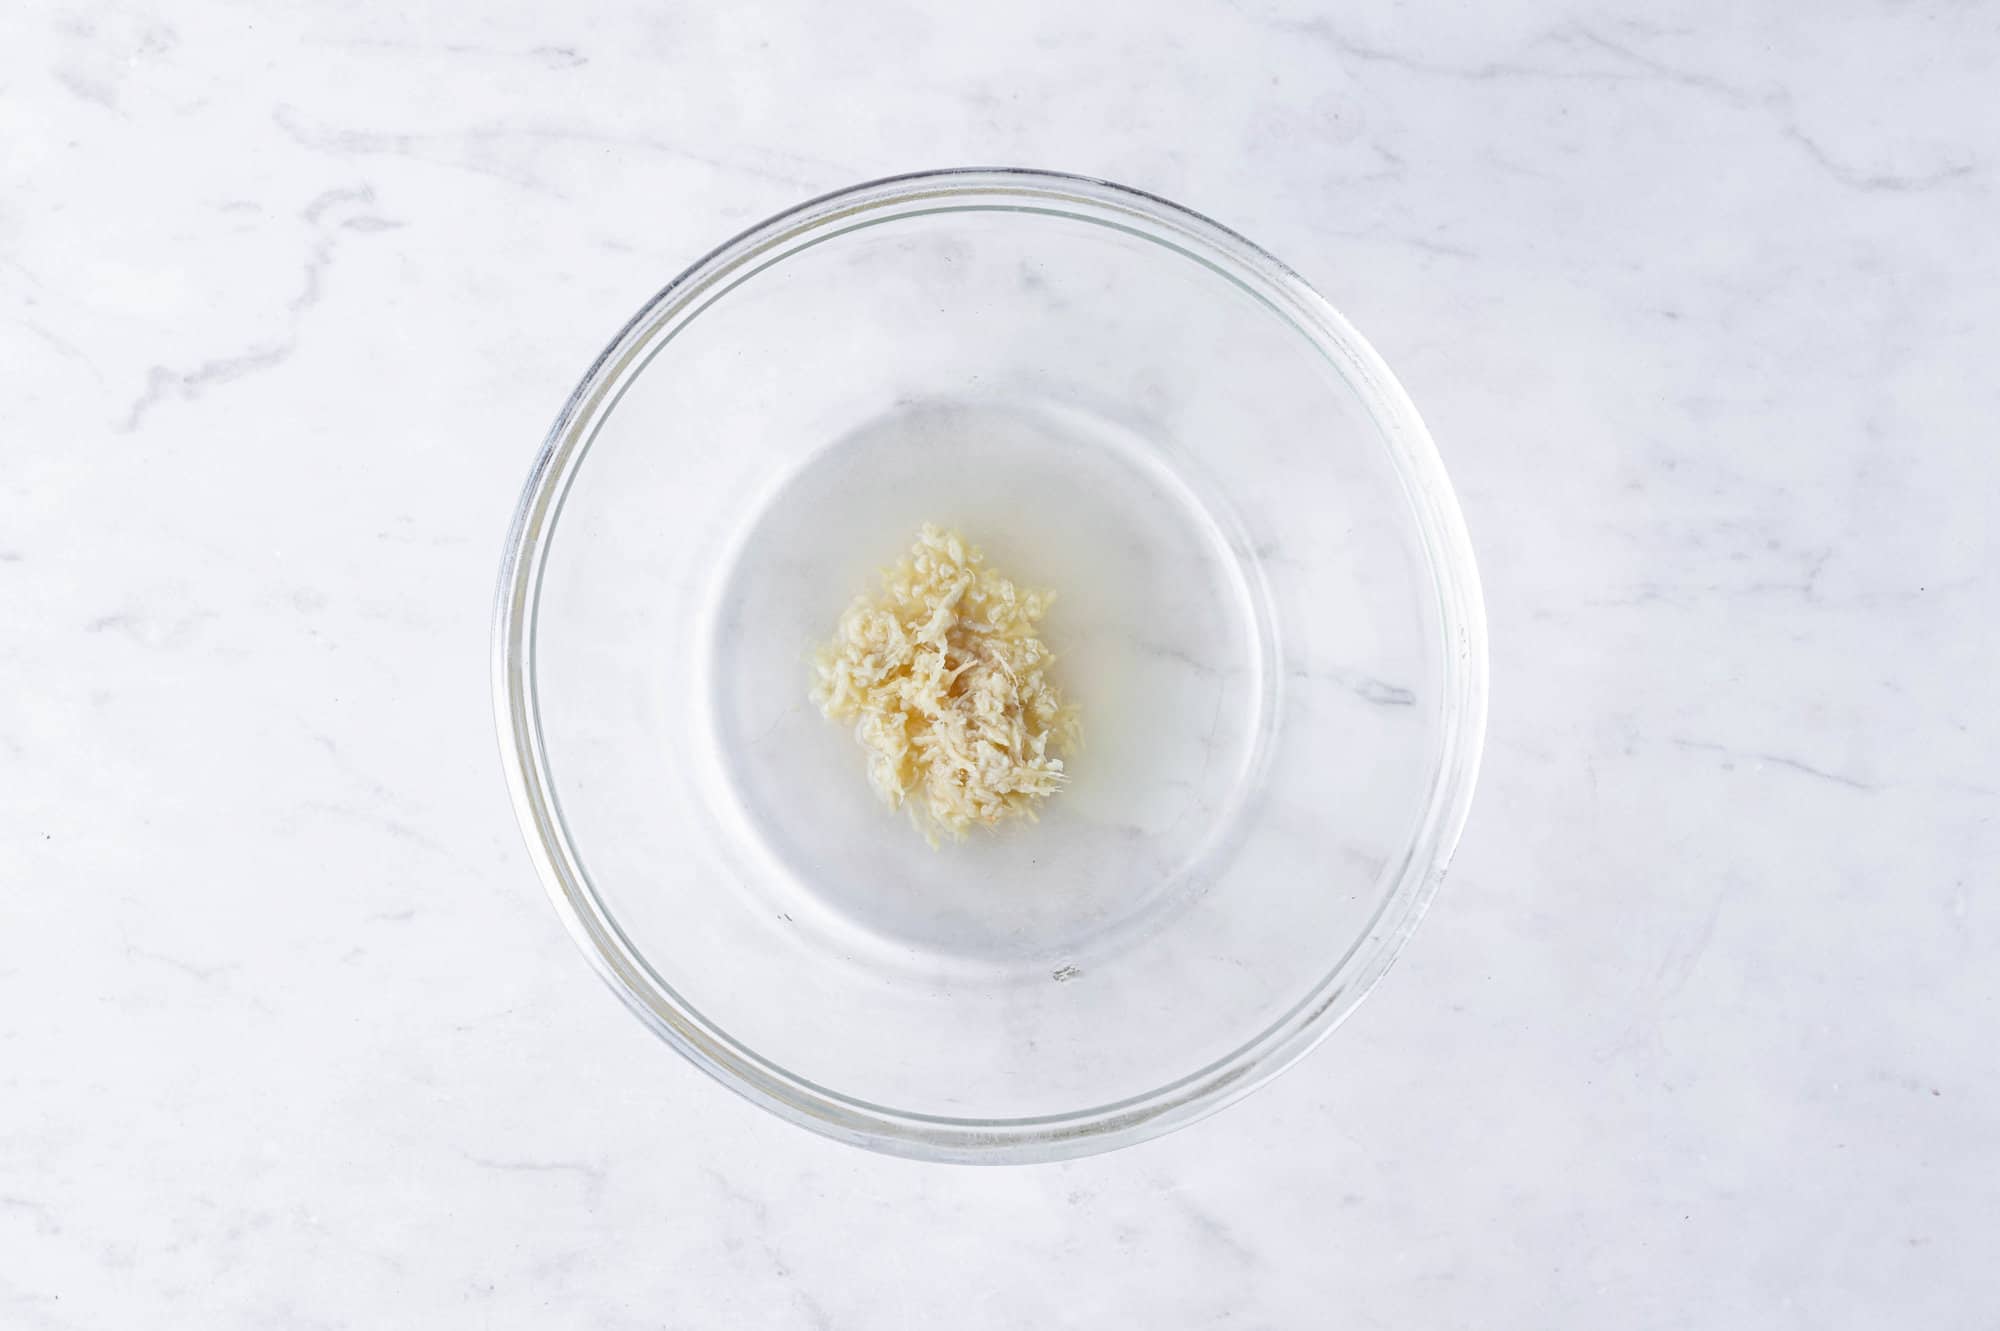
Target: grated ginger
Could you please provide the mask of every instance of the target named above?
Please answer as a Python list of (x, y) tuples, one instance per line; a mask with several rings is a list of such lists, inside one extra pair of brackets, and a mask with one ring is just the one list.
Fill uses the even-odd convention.
[(982, 554), (956, 533), (926, 523), (905, 558), (883, 573), (880, 594), (859, 596), (841, 616), (835, 638), (815, 653), (811, 697), (830, 720), (854, 723), (856, 738), (867, 752), (870, 782), (891, 808), (906, 808), (933, 845), (940, 829), (961, 839), (973, 825), (992, 826), (1014, 816), (1035, 817), (1035, 805), (1062, 788), (1067, 776), (1061, 756), (1077, 745), (1077, 716), (1046, 676), (1055, 658), (1037, 633), (1054, 593), (1020, 588), (985, 565)]

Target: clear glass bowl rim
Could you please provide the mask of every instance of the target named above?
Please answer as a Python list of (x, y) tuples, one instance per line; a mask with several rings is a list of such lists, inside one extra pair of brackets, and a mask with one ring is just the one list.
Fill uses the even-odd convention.
[[(1488, 684), (1485, 616), (1476, 564), (1457, 501), (1429, 433), (1401, 385), (1361, 335), (1289, 267), (1238, 233), (1164, 198), (1100, 179), (1026, 168), (954, 168), (905, 174), (858, 184), (799, 204), (749, 228), (703, 257), (662, 288), (615, 336), (574, 389), (544, 440), (507, 535), (495, 609), (492, 666), (502, 763), (532, 859), (567, 930), (604, 980), (657, 1035), (722, 1084), (789, 1121), (852, 1145), (924, 1160), (975, 1163), (1044, 1162), (1112, 1150), (1171, 1131), (1227, 1106), (1290, 1067), (1352, 1012), (1411, 936), (1441, 884), (1469, 810), (1484, 741)], [(586, 878), (562, 818), (543, 747), (535, 680), (535, 630), (541, 573), (565, 495), (598, 428), (665, 339), (661, 332), (687, 322), (738, 282), (806, 242), (908, 212), (994, 210), (1057, 214), (1128, 230), (1212, 269), (1285, 317), (1355, 384), (1402, 473), (1425, 543), (1444, 620), (1442, 755), (1417, 837), (1366, 933), (1290, 1011), (1221, 1060), (1143, 1094), (1052, 1116), (986, 1119), (939, 1117), (861, 1101), (793, 1074), (742, 1046), (679, 997), (629, 942)]]

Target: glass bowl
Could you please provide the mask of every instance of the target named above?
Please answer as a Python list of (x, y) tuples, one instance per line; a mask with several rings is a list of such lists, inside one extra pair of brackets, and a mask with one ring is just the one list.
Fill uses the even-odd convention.
[[(1238, 235), (1170, 202), (1100, 181), (1035, 171), (965, 169), (896, 177), (821, 197), (754, 227), (697, 262), (644, 306), (589, 369), (549, 433), (512, 526), (500, 582), (494, 671), (505, 767), (533, 856), (567, 928), (631, 1010), (697, 1066), (784, 1118), (847, 1142), (929, 1160), (1029, 1162), (1108, 1150), (1186, 1123), (1243, 1095), (1297, 1059), (1354, 1007), (1410, 934), (1438, 885), (1467, 812), (1482, 742), (1487, 682), (1483, 611), (1472, 553), (1446, 475), (1415, 409), (1370, 346), (1292, 271)], [(1084, 728), (1069, 783), (1039, 818), (935, 848), (869, 790), (861, 748), (808, 700), (810, 651), (926, 521), (958, 528), (1009, 577), (1059, 593), (1044, 630)]]

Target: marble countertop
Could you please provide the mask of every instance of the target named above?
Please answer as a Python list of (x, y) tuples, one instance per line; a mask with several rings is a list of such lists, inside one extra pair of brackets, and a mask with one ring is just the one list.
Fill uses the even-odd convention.
[[(2000, 1123), (1996, 557), (2000, 31), (1980, 6), (1854, 5), (1760, 17), (1740, 6), (1315, 7), (1291, 2), (935, 7), (906, 4), (271, 6), (46, 3), (16, 14), (0, 56), (0, 818), (0, 1324), (10, 1327), (1398, 1327), (1973, 1326), (2000, 1306)], [(1411, 949), (1360, 1013), (1299, 1067), (1234, 1109), (1134, 1150), (1057, 1166), (972, 1171), (879, 1158), (790, 1129), (701, 1077), (630, 1019), (574, 953), (529, 866), (499, 777), (488, 690), (488, 603), (510, 509), (547, 421), (606, 336), (666, 277), (731, 231), (809, 194), (896, 170), (956, 163), (1035, 164), (1116, 178), (1196, 206), (1283, 254), (1357, 323), (1398, 370), (1439, 437), (1483, 564), (1495, 662), (1483, 785), (1452, 876)]]

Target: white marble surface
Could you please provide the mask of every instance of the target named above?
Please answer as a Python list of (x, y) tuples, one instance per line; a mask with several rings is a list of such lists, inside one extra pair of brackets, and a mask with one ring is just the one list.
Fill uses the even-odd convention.
[[(2000, 1303), (2000, 1115), (1995, 540), (2000, 31), (1984, 5), (1618, 6), (1001, 5), (859, 4), (135, 5), (33, 0), (7, 14), (0, 75), (0, 1324), (9, 1327), (1582, 1327), (1988, 1325)], [(1125, 1153), (1056, 1167), (974, 1172), (877, 1158), (805, 1135), (745, 1106), (661, 1049), (587, 973), (529, 871), (498, 776), (487, 693), (487, 602), (508, 512), (544, 425), (601, 341), (660, 280), (730, 230), (810, 193), (896, 169), (1009, 161), (1098, 173), (1189, 201), (1292, 259), (1396, 364), (1439, 436), (1483, 560), (1496, 659), (1488, 769), (1455, 872), (1416, 945), (1353, 1022), (1278, 1084), (1193, 1129)]]

